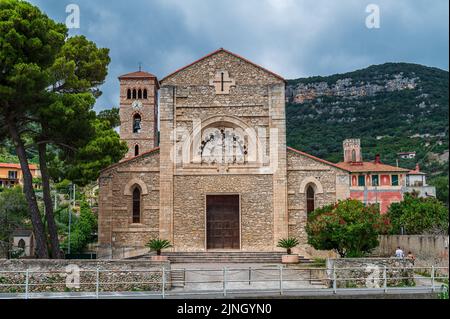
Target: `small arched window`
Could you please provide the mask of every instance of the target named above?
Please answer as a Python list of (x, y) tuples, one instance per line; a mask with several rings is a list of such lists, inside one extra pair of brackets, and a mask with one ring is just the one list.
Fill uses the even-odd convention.
[(135, 114), (133, 118), (133, 125), (132, 130), (133, 128), (133, 133), (140, 133), (141, 129), (141, 116), (139, 114)]
[(356, 162), (356, 151), (354, 150), (352, 150), (352, 162)]
[(143, 92), (143, 98), (146, 99), (147, 99), (148, 95), (147, 93), (147, 89), (144, 89)]
[(25, 241), (22, 239), (20, 239), (18, 243), (18, 247), (22, 249), (25, 249), (26, 245)]
[(132, 213), (132, 222), (135, 223), (140, 223), (141, 207), (141, 192), (139, 188), (139, 187), (136, 186), (133, 191)]
[(315, 193), (314, 189), (312, 185), (309, 185), (307, 189), (306, 195), (307, 207), (307, 214), (308, 214), (313, 211), (314, 211), (315, 207)]
[(135, 145), (134, 152), (135, 156), (138, 156), (139, 154), (139, 145)]
[(138, 99), (142, 99), (142, 91), (140, 88), (138, 91)]
[(133, 94), (132, 92), (133, 98), (134, 99), (136, 99), (136, 89), (133, 89)]
[(131, 99), (131, 89), (128, 89), (127, 92), (127, 99)]

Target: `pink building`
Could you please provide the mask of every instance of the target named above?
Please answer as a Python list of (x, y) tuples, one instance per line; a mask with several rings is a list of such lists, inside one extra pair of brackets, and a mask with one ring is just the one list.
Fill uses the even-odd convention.
[(360, 139), (348, 139), (343, 141), (344, 155), (344, 161), (337, 164), (341, 168), (349, 171), (350, 177), (350, 198), (359, 200), (365, 203), (376, 204), (380, 205), (381, 213), (386, 213), (391, 203), (399, 202), (403, 199), (403, 195), (406, 184), (406, 175), (410, 170), (381, 163), (379, 154), (373, 162), (363, 162), (360, 144)]

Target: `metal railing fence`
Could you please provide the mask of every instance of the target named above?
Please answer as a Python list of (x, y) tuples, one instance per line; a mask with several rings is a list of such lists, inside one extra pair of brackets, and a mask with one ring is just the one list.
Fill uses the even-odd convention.
[(386, 293), (405, 290), (417, 291), (439, 292), (449, 288), (444, 287), (448, 282), (448, 267), (381, 267), (377, 270), (368, 272), (366, 267), (355, 267), (327, 269), (323, 268), (293, 268), (280, 265), (275, 267), (228, 267), (204, 269), (168, 269), (164, 268), (115, 270), (103, 269), (79, 269), (76, 273), (63, 270), (42, 271), (30, 269), (18, 271), (0, 270), (0, 298), (99, 298), (122, 297), (140, 297), (163, 298), (180, 295), (208, 295), (220, 297), (226, 297), (233, 294), (246, 295), (268, 294), (273, 295), (283, 295), (298, 292), (317, 292), (335, 294), (342, 292), (359, 291)]

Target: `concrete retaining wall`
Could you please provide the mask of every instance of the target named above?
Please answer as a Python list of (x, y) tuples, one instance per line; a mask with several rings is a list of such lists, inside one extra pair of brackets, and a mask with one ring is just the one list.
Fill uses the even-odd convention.
[(431, 265), (443, 267), (449, 267), (449, 236), (417, 235), (382, 235), (384, 236), (379, 236), (380, 246), (374, 250), (373, 255), (376, 256), (393, 256), (397, 247), (400, 247), (406, 254), (410, 251), (416, 256), (417, 260), (415, 265), (418, 266), (432, 266)]

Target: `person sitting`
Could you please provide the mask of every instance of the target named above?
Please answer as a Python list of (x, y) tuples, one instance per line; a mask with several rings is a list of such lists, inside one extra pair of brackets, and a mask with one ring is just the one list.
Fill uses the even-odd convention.
[(410, 250), (407, 255), (407, 258), (411, 259), (413, 264), (414, 264), (416, 258), (412, 253)]
[(403, 250), (399, 247), (397, 247), (397, 250), (395, 252), (395, 257), (400, 258), (404, 258), (404, 254)]

